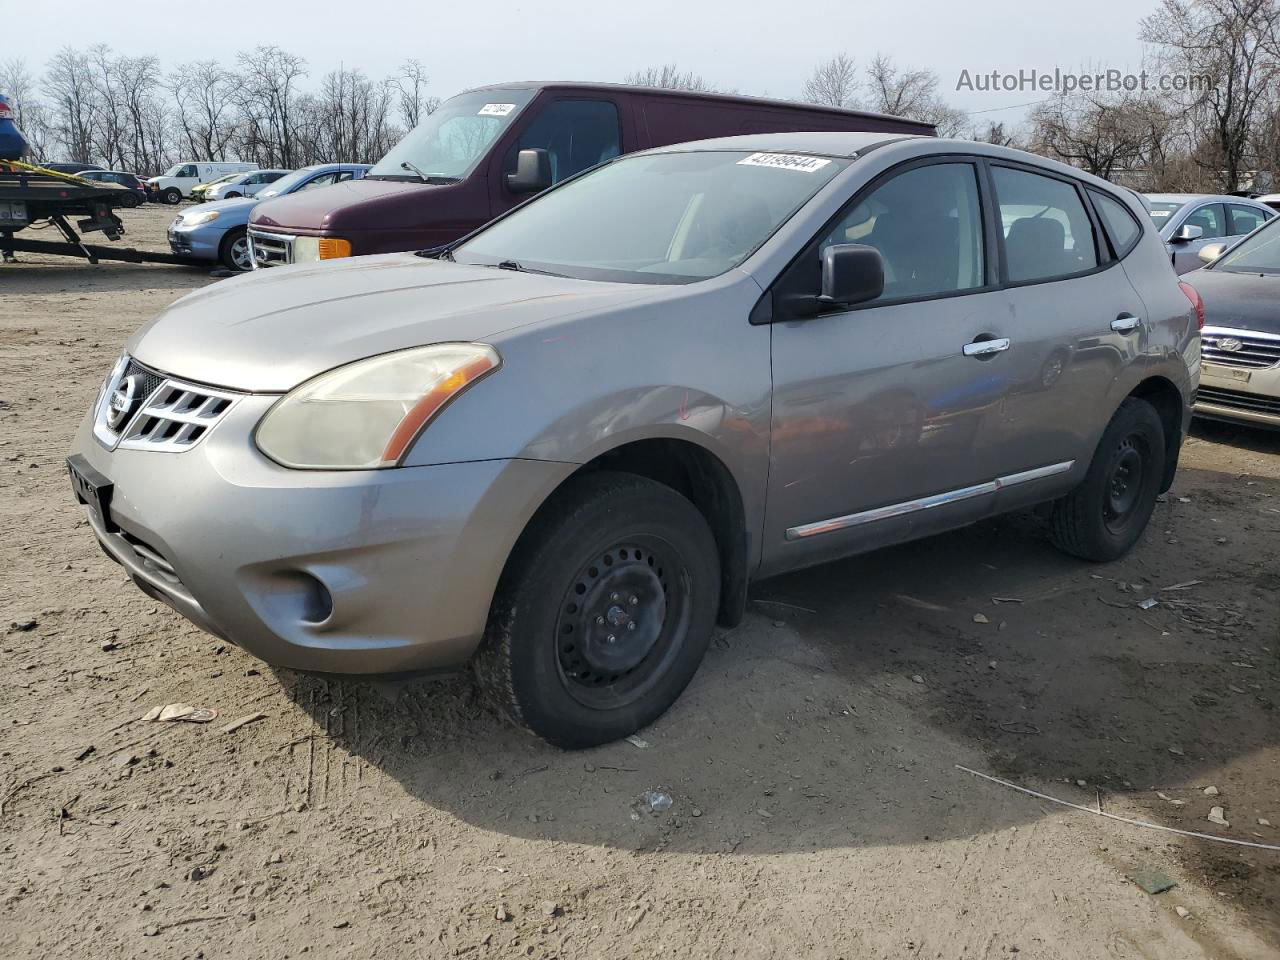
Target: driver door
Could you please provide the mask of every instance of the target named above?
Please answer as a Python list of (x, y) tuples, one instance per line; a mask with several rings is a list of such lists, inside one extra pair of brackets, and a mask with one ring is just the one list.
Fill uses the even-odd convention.
[(770, 573), (865, 550), (976, 520), (992, 510), (993, 453), (1000, 433), (1000, 406), (1009, 384), (998, 354), (966, 355), (965, 345), (1007, 336), (1008, 304), (987, 258), (991, 229), (983, 218), (983, 188), (977, 165), (966, 158), (944, 157), (899, 168), (860, 193), (832, 227), (816, 238), (775, 286), (774, 309), (790, 294), (817, 294), (821, 285), (820, 250), (832, 243), (859, 243), (877, 247), (885, 263), (885, 290), (877, 300), (805, 319), (775, 319), (772, 328), (773, 399), (764, 567)]

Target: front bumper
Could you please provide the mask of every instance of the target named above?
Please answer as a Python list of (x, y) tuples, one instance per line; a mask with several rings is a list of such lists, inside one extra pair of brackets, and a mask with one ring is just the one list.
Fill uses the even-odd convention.
[(176, 254), (211, 260), (217, 260), (219, 253), (219, 247), (226, 229), (212, 229), (216, 222), (188, 229), (171, 225), (168, 229), (167, 238), (172, 251)]
[(1280, 429), (1280, 364), (1260, 369), (1247, 369), (1206, 362), (1202, 366), (1200, 386), (1194, 411), (1197, 416)]
[(543, 500), (574, 467), (570, 464), (523, 460), (497, 460), (373, 471), (298, 471), (282, 468), (263, 457), (252, 444), (251, 430), (277, 397), (253, 394), (242, 398), (199, 443), (180, 453), (105, 447), (93, 434), (91, 413), (78, 430), (71, 450), (114, 484), (105, 524), (89, 513), (95, 537), (140, 587), (204, 629), (237, 644), (268, 663), (301, 670), (346, 674), (384, 674), (454, 668), (466, 661), (482, 637), (493, 592), (514, 540)]

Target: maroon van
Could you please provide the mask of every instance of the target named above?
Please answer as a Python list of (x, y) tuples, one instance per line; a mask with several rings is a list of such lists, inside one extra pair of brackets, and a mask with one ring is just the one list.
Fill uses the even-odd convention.
[(429, 248), (457, 239), (547, 187), (618, 155), (658, 146), (713, 137), (766, 132), (823, 131), (893, 132), (908, 135), (935, 136), (934, 125), (885, 115), (785, 101), (608, 84), (520, 82), (476, 88), (447, 100), (376, 164), (363, 179), (265, 201), (254, 208), (248, 228), (256, 266)]

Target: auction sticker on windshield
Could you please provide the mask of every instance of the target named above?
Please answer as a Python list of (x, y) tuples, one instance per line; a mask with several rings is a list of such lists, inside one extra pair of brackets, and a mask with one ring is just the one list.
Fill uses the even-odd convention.
[(755, 153), (737, 162), (741, 165), (761, 166), (792, 170), (809, 173), (816, 172), (830, 163), (830, 159), (799, 155), (764, 153)]
[(513, 103), (487, 103), (479, 110), (478, 115), (483, 116), (496, 116), (501, 117), (506, 116), (512, 112), (517, 105)]

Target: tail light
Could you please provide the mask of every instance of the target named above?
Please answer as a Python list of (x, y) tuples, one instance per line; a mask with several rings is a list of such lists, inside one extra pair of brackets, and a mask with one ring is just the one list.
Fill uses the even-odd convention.
[(1205, 322), (1205, 316), (1203, 300), (1196, 289), (1190, 284), (1184, 281), (1179, 281), (1179, 287), (1190, 302), (1195, 311), (1199, 329), (1203, 329)]
[(10, 105), (5, 100), (0, 100), (0, 119), (11, 119), (13, 115)]

